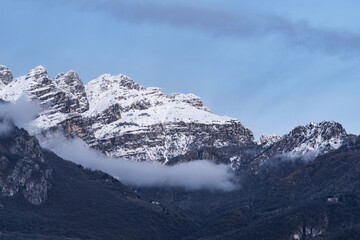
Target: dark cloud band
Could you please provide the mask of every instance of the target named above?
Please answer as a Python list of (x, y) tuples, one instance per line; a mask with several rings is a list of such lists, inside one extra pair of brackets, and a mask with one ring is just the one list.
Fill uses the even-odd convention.
[(357, 56), (360, 51), (360, 34), (342, 30), (336, 30), (320, 28), (315, 28), (305, 21), (294, 22), (280, 16), (250, 11), (234, 12), (216, 7), (205, 3), (175, 0), (176, 1), (163, 1), (157, 0), (151, 1), (131, 0), (79, 0), (77, 1), (59, 0), (71, 4), (77, 3), (83, 9), (105, 12), (112, 15), (120, 20), (135, 23), (142, 23), (165, 24), (176, 27), (187, 28), (196, 28), (217, 36), (229, 36), (238, 38), (253, 37), (264, 37), (270, 35), (277, 35), (283, 38), (291, 45), (301, 46), (313, 51), (320, 51), (325, 53), (343, 56)]

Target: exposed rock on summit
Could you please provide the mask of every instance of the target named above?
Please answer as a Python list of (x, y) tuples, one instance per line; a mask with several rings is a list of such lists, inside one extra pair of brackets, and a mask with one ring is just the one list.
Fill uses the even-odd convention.
[(6, 85), (10, 83), (13, 79), (13, 76), (10, 70), (5, 66), (0, 65), (0, 87), (1, 85), (1, 84)]

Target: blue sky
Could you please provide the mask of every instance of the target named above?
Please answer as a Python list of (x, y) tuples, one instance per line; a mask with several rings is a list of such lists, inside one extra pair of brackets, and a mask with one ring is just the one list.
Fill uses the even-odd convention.
[(148, 0), (2, 0), (0, 5), (0, 64), (7, 65), (16, 76), (25, 74), (32, 68), (41, 64), (47, 68), (50, 76), (73, 69), (77, 71), (85, 83), (104, 73), (124, 73), (142, 85), (162, 87), (166, 93), (176, 92), (193, 93), (201, 97), (214, 113), (235, 117), (252, 129), (257, 138), (262, 134), (284, 134), (299, 125), (326, 120), (338, 121), (351, 133), (360, 134), (360, 90), (360, 2), (353, 0), (336, 1), (326, 0), (279, 0), (275, 1), (229, 0)]

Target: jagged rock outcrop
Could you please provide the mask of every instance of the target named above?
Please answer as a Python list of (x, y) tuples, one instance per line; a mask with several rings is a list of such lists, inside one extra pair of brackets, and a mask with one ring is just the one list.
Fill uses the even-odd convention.
[(35, 121), (34, 124), (44, 129), (47, 129), (56, 126), (67, 119), (77, 116), (88, 108), (88, 104), (85, 95), (84, 86), (76, 73), (71, 71), (66, 74), (60, 75), (57, 77), (55, 81), (51, 80), (47, 73), (47, 70), (42, 66), (38, 66), (30, 71), (27, 75), (16, 78), (8, 84), (0, 86), (0, 98), (6, 101), (15, 101), (23, 95), (27, 95), (31, 99), (38, 102), (39, 104), (44, 110)]
[(13, 79), (13, 76), (11, 72), (6, 66), (0, 65), (0, 86), (2, 85), (6, 85), (10, 83)]
[(48, 163), (44, 158), (43, 152), (36, 138), (31, 136), (23, 129), (19, 129), (8, 122), (10, 130), (8, 132), (0, 134), (0, 184), (2, 196), (6, 196), (11, 197), (18, 193), (20, 193), (32, 204), (38, 205), (46, 201), (48, 189), (50, 186), (49, 181), (52, 171)]
[(59, 74), (54, 80), (57, 89), (65, 93), (67, 98), (62, 109), (69, 113), (76, 112), (81, 113), (87, 111), (89, 108), (89, 104), (86, 96), (85, 89), (84, 85), (78, 74), (74, 71), (70, 71), (65, 74), (63, 73)]

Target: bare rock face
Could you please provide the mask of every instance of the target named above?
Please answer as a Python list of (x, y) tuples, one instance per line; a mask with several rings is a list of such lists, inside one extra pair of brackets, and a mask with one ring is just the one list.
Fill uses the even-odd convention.
[[(44, 112), (41, 117), (42, 123), (53, 125), (57, 124), (63, 120), (77, 115), (87, 110), (89, 107), (86, 97), (84, 85), (76, 72), (70, 71), (65, 74), (61, 74), (56, 77), (54, 81), (50, 79), (45, 68), (41, 66), (39, 66), (32, 70), (31, 70), (25, 79), (28, 83), (28, 88), (24, 89), (24, 93), (29, 95), (33, 99), (40, 102), (44, 109)], [(56, 121), (51, 124), (50, 121)], [(18, 82), (22, 82), (20, 78)], [(38, 122), (37, 124), (42, 124)]]
[(36, 138), (31, 136), (23, 129), (19, 129), (12, 125), (12, 130), (5, 134), (0, 135), (0, 180), (1, 194), (4, 196), (11, 197), (18, 193), (23, 195), (30, 203), (38, 205), (47, 200), (47, 193), (49, 186), (49, 180), (53, 171), (45, 160), (42, 150)]
[[(143, 128), (146, 131), (138, 132), (129, 132), (125, 134), (119, 134), (100, 141), (101, 150), (105, 152), (111, 152), (115, 151), (115, 155), (121, 157), (136, 160), (155, 160), (167, 163), (174, 163), (199, 159), (212, 159), (217, 161), (226, 162), (226, 158), (215, 155), (206, 155), (202, 154), (204, 148), (220, 149), (224, 147), (238, 147), (250, 145), (255, 146), (252, 140), (252, 133), (236, 121), (221, 125), (217, 125), (186, 123), (182, 122), (178, 123), (156, 124)], [(128, 127), (138, 127), (129, 125)]]
[(5, 66), (0, 65), (0, 85), (1, 83), (5, 85), (9, 84), (13, 79), (13, 76), (10, 70)]
[(77, 112), (81, 113), (87, 111), (89, 108), (89, 104), (86, 96), (85, 89), (84, 85), (79, 76), (75, 71), (70, 71), (65, 74), (59, 74), (54, 80), (55, 83), (58, 90), (62, 91), (66, 94), (68, 98), (65, 104), (64, 108), (69, 112)]

